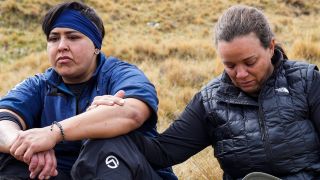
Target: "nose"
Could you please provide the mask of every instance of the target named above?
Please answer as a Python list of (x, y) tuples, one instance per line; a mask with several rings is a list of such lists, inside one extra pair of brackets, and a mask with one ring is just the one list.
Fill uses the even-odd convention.
[(65, 38), (61, 38), (58, 45), (58, 51), (65, 51), (69, 50), (69, 46), (67, 40)]
[(236, 73), (236, 78), (241, 79), (246, 78), (248, 75), (247, 69), (245, 67), (241, 66), (239, 66), (238, 68), (237, 66)]

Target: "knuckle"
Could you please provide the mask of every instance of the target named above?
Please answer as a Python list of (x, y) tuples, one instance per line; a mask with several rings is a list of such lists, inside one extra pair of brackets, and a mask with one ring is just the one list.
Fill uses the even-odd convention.
[(24, 162), (28, 162), (29, 161), (29, 157), (25, 156), (23, 158)]
[(37, 145), (33, 143), (30, 143), (29, 145), (30, 149), (38, 148), (37, 147)]
[(45, 164), (44, 161), (39, 161), (38, 163), (38, 167), (43, 168)]
[(50, 161), (46, 161), (46, 165), (50, 167), (54, 165), (53, 164), (52, 160), (48, 160)]
[(38, 157), (35, 155), (34, 154), (31, 158), (31, 163), (37, 163), (38, 161)]
[(102, 97), (100, 96), (96, 96), (94, 99), (94, 101), (98, 100)]
[(22, 161), (22, 157), (17, 155), (14, 157), (18, 160)]

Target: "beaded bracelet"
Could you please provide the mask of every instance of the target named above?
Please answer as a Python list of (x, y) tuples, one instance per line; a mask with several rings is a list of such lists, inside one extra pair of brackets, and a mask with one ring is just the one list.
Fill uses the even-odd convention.
[(50, 131), (53, 131), (53, 126), (56, 125), (60, 130), (60, 132), (62, 136), (62, 140), (65, 141), (65, 136), (64, 131), (62, 126), (59, 122), (55, 121), (51, 124)]

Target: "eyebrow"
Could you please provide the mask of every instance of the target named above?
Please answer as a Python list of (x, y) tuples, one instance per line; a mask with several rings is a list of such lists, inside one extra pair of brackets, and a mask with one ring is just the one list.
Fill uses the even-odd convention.
[(257, 57), (254, 55), (251, 56), (242, 60), (243, 61), (247, 61), (252, 60), (250, 59)]
[[(241, 62), (244, 62), (249, 60), (257, 56), (253, 55), (251, 56), (250, 56), (241, 60)], [(230, 61), (227, 60), (222, 62), (225, 64), (233, 63), (234, 62)]]

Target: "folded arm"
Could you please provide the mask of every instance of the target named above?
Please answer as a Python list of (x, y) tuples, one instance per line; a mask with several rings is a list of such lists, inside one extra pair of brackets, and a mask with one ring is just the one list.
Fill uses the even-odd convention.
[[(65, 132), (65, 136), (66, 140), (78, 140), (88, 138), (108, 138), (117, 136), (125, 134), (140, 127), (145, 121), (150, 116), (151, 112), (148, 106), (143, 102), (139, 100), (131, 98), (128, 98), (123, 106), (113, 105), (115, 106), (100, 106), (77, 116), (75, 116), (60, 122)], [(56, 134), (58, 134), (58, 138), (57, 142), (61, 140), (60, 132)]]
[[(32, 178), (36, 177), (39, 173), (39, 177), (45, 177), (56, 176), (58, 172), (57, 173), (56, 166), (56, 159), (53, 150), (49, 150), (32, 155), (32, 159), (30, 162), (30, 167), (29, 169), (31, 173), (30, 176)], [(1, 120), (0, 123), (0, 152), (6, 153), (10, 153), (10, 148), (16, 139), (21, 129), (17, 122), (6, 120)], [(12, 111), (4, 109), (0, 109), (0, 112), (7, 112), (9, 113), (16, 118), (17, 118), (23, 128), (23, 130), (26, 129), (26, 125), (24, 121), (23, 121), (21, 117)], [(15, 158), (21, 161), (24, 161), (23, 156), (24, 155), (18, 155), (12, 154)], [(42, 160), (41, 157), (44, 157), (44, 154), (46, 158)], [(25, 163), (29, 164), (29, 161)]]
[[(138, 99), (130, 98), (125, 99), (126, 103), (122, 106), (115, 105), (113, 106), (100, 106), (91, 110), (59, 122), (61, 124), (63, 131), (65, 140), (80, 140), (90, 138), (109, 138), (125, 134), (139, 127), (147, 120), (151, 113), (150, 107)], [(51, 125), (43, 128), (36, 128), (25, 131), (19, 132), (17, 139), (11, 147), (10, 152), (17, 155), (24, 154), (24, 160), (29, 161), (33, 153), (44, 151), (51, 149), (59, 142), (63, 140), (63, 137), (60, 129), (57, 125), (53, 125), (51, 130)]]

